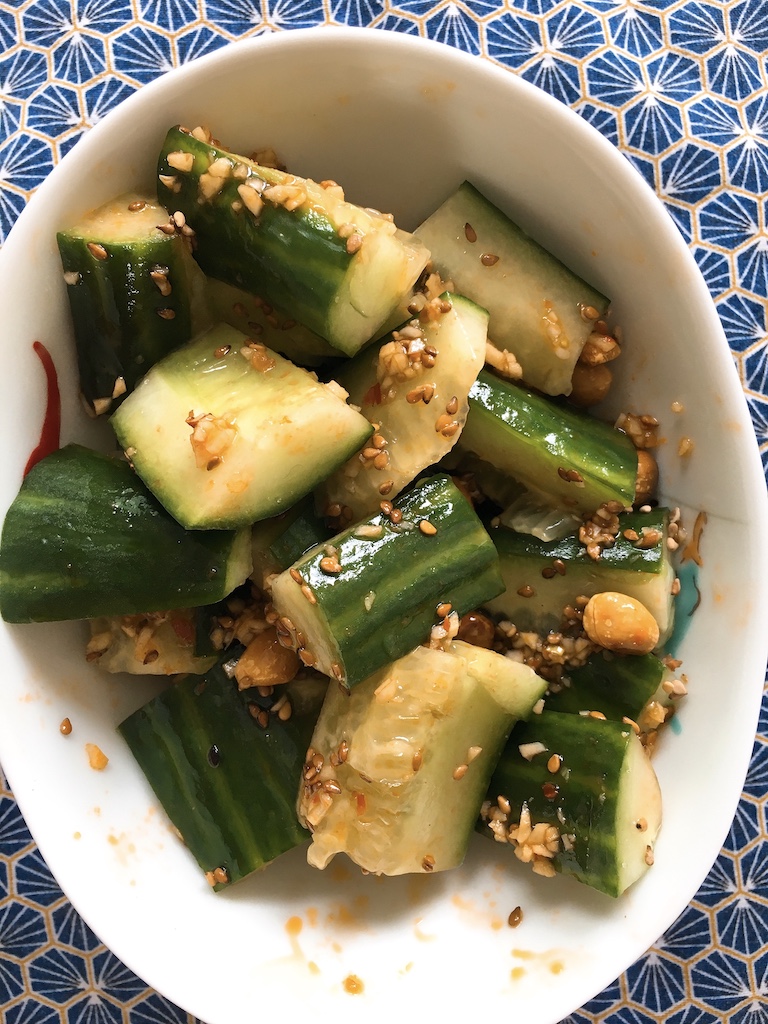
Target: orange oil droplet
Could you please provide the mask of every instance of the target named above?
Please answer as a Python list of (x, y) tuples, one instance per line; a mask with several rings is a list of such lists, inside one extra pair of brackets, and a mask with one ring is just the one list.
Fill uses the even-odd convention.
[(320, 975), (321, 971), (318, 965), (313, 961), (309, 961), (307, 965), (309, 970), (311, 974)]
[(514, 967), (510, 972), (510, 977), (513, 981), (518, 980), (524, 976), (526, 972), (523, 967)]
[(364, 990), (364, 985), (362, 981), (358, 976), (351, 974), (344, 979), (343, 986), (345, 991), (350, 994), (361, 994)]
[(556, 975), (560, 973), (564, 970), (564, 964), (560, 961), (554, 961), (548, 966), (551, 972)]
[(288, 934), (292, 936), (296, 936), (299, 935), (303, 927), (303, 923), (301, 918), (297, 916), (291, 916), (285, 924), (285, 929)]

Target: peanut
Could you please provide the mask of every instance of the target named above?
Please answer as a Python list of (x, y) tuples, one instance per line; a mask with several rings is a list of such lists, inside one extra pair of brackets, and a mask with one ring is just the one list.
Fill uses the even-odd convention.
[(658, 467), (655, 459), (647, 450), (639, 449), (637, 453), (638, 457), (638, 467), (635, 488), (635, 504), (642, 505), (649, 501), (654, 497), (658, 481)]
[(601, 402), (607, 395), (611, 387), (613, 376), (611, 369), (606, 364), (590, 365), (579, 363), (574, 367), (572, 378), (572, 390), (569, 398), (571, 403), (581, 408), (588, 408)]
[(643, 604), (624, 594), (613, 592), (605, 592), (592, 596), (583, 611), (583, 627), (589, 638), (595, 643), (608, 650), (630, 654), (645, 654), (653, 650), (659, 642), (659, 628), (655, 619)]
[(248, 645), (235, 667), (235, 676), (239, 690), (257, 686), (272, 686), (284, 684), (292, 680), (298, 672), (300, 665), (299, 657), (296, 652), (280, 645), (275, 627), (270, 627), (257, 635)]
[(476, 646), (488, 649), (492, 648), (495, 637), (495, 627), (492, 621), (480, 612), (470, 612), (462, 617), (459, 624), (457, 639)]

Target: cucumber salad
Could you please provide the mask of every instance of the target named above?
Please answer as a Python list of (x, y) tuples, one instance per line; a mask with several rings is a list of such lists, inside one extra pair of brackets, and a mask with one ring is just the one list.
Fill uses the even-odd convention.
[(656, 501), (658, 421), (629, 411), (614, 425), (586, 411), (607, 397), (620, 344), (606, 323), (609, 301), (529, 237), (467, 181), (412, 233), (398, 229), (391, 215), (350, 203), (336, 181), (313, 181), (285, 171), (271, 150), (242, 156), (226, 150), (205, 127), (170, 129), (159, 153), (156, 194), (123, 194), (57, 235), (71, 310), (83, 403), (92, 417), (108, 417), (116, 441), (109, 456), (71, 443), (43, 458), (28, 472), (5, 520), (0, 547), (0, 614), (9, 623), (88, 619), (87, 661), (108, 672), (168, 676), (168, 687), (118, 727), (179, 834), (215, 890), (233, 883), (309, 839), (308, 862), (322, 870), (341, 852), (370, 874), (432, 873), (460, 866), (474, 831), (509, 848), (511, 870), (566, 874), (616, 898), (650, 867), (661, 822), (661, 795), (649, 755), (687, 686), (667, 652), (680, 584), (673, 561), (684, 537), (679, 514)]

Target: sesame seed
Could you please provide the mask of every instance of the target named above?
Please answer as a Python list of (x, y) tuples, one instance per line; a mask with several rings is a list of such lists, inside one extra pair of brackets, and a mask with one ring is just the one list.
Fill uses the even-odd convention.
[(72, 725), (70, 720), (67, 716), (60, 722), (59, 730), (62, 735), (70, 735), (72, 731)]
[(379, 485), (378, 491), (381, 495), (385, 495), (390, 494), (394, 486), (394, 480), (388, 480)]
[(231, 345), (225, 345), (217, 348), (214, 352), (214, 358), (219, 359), (224, 357), (230, 353), (231, 349)]
[(390, 520), (393, 525), (397, 525), (401, 523), (403, 519), (403, 514), (401, 509), (394, 508), (389, 516)]
[(389, 462), (389, 456), (387, 452), (384, 451), (378, 452), (373, 460), (373, 465), (375, 469), (380, 471), (385, 469)]
[(452, 774), (453, 779), (458, 781), (462, 779), (466, 774), (468, 770), (468, 764), (459, 764)]
[(508, 918), (508, 924), (510, 927), (515, 928), (519, 926), (523, 919), (523, 913), (521, 907), (518, 906), (513, 909)]
[(304, 584), (304, 579), (301, 574), (294, 567), (289, 570), (291, 578), (297, 583), (300, 584)]
[(225, 884), (229, 882), (230, 878), (229, 874), (226, 868), (222, 866), (215, 868), (213, 872), (214, 879), (217, 884)]
[(450, 613), (452, 609), (452, 605), (449, 603), (442, 603), (437, 606), (436, 611), (437, 616), (442, 619), (446, 617)]
[(314, 594), (309, 586), (306, 583), (301, 586), (301, 590), (304, 597), (308, 600), (310, 604), (315, 605), (317, 604), (317, 600)]
[(327, 556), (320, 559), (319, 566), (322, 571), (329, 574), (338, 574), (342, 572), (342, 567), (335, 556)]
[(562, 758), (558, 753), (553, 753), (550, 757), (547, 763), (547, 768), (550, 773), (555, 774), (560, 768), (562, 762)]
[(464, 226), (464, 230), (465, 238), (471, 243), (476, 242), (477, 238), (476, 232), (470, 223), (466, 222)]
[(427, 520), (421, 520), (419, 524), (419, 529), (424, 535), (431, 536), (435, 535), (437, 532), (437, 528), (431, 523)]
[(524, 598), (529, 598), (535, 595), (535, 591), (531, 586), (526, 584), (517, 589), (517, 594)]
[(446, 412), (452, 416), (457, 413), (459, 404), (457, 396), (453, 396), (447, 404), (446, 407)]
[(221, 761), (220, 750), (216, 744), (212, 744), (207, 753), (207, 761), (211, 767), (218, 767)]
[(541, 786), (543, 796), (548, 800), (554, 800), (559, 793), (559, 787), (551, 782), (546, 782)]
[(423, 754), (421, 750), (419, 750), (412, 756), (412, 769), (414, 772), (418, 772), (422, 766), (423, 760)]
[(480, 258), (480, 261), (484, 266), (489, 267), (494, 266), (499, 260), (499, 256), (491, 253), (483, 253)]
[(435, 861), (434, 857), (430, 854), (426, 854), (422, 861), (422, 869), (426, 872), (430, 872), (434, 869)]
[(500, 810), (505, 814), (511, 814), (511, 805), (509, 800), (504, 796), (500, 795), (497, 799), (497, 804)]
[(106, 248), (101, 244), (93, 242), (87, 242), (87, 250), (97, 259), (102, 261), (108, 259), (108, 254)]
[(176, 314), (174, 310), (170, 308), (160, 308), (156, 311), (158, 316), (165, 320), (172, 320), (175, 318)]
[(140, 200), (129, 203), (127, 208), (129, 212), (139, 212), (143, 210), (147, 205), (145, 201)]
[(596, 711), (589, 711), (589, 717), (599, 720), (606, 720), (606, 716), (602, 712)]
[(649, 844), (646, 849), (644, 858), (646, 865), (651, 866), (654, 862), (654, 855), (652, 847)]

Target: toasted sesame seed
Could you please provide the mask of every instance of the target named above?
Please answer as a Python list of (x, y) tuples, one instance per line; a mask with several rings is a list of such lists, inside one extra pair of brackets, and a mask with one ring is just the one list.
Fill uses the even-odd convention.
[(257, 723), (262, 729), (266, 729), (269, 723), (269, 715), (267, 711), (262, 709), (256, 715), (256, 719)]
[(550, 757), (547, 763), (547, 768), (550, 773), (554, 774), (558, 772), (562, 763), (562, 756), (554, 752)]
[(499, 256), (491, 253), (483, 253), (480, 258), (481, 263), (485, 266), (488, 267), (494, 266), (499, 260)]
[(381, 495), (385, 495), (389, 494), (392, 490), (394, 486), (394, 480), (388, 480), (380, 484), (378, 490)]
[(331, 666), (331, 671), (335, 679), (340, 682), (344, 682), (344, 674), (342, 668), (338, 662), (334, 662)]
[(511, 814), (511, 804), (509, 800), (504, 796), (500, 795), (497, 799), (497, 804), (500, 810), (505, 814)]
[(346, 740), (342, 740), (337, 750), (337, 754), (339, 759), (341, 763), (345, 763), (348, 757), (349, 751), (349, 744)]
[(508, 918), (508, 924), (510, 927), (515, 928), (519, 926), (523, 919), (523, 913), (521, 907), (518, 906), (513, 909)]
[(174, 310), (170, 308), (158, 308), (156, 312), (158, 316), (165, 320), (171, 320), (175, 319), (176, 314)]
[(373, 465), (375, 469), (380, 471), (385, 469), (389, 462), (389, 454), (385, 451), (379, 451), (373, 459)]
[(335, 556), (325, 556), (319, 561), (319, 566), (322, 571), (329, 574), (338, 574), (342, 572), (342, 567)]
[(535, 591), (530, 585), (526, 584), (517, 589), (517, 594), (524, 598), (529, 598), (535, 595)]
[(622, 722), (630, 726), (636, 734), (639, 734), (641, 730), (638, 724), (633, 720), (627, 716), (622, 716)]
[(225, 884), (229, 882), (230, 878), (228, 871), (223, 865), (214, 869), (213, 874), (216, 884)]
[(72, 731), (72, 725), (70, 720), (67, 716), (60, 722), (59, 730), (62, 735), (70, 735)]
[(646, 848), (644, 858), (646, 865), (651, 866), (654, 862), (654, 853), (652, 848), (649, 844)]
[(397, 525), (401, 523), (403, 519), (403, 514), (401, 509), (394, 508), (389, 516), (390, 520), (393, 525)]
[(453, 396), (447, 404), (446, 407), (446, 412), (452, 416), (457, 413), (459, 404), (457, 396)]
[(412, 769), (414, 772), (418, 772), (422, 766), (423, 760), (423, 754), (421, 750), (417, 750), (413, 755), (412, 760)]
[(432, 523), (425, 519), (419, 522), (419, 529), (424, 535), (431, 536), (435, 535), (437, 533), (437, 529)]
[(550, 566), (545, 566), (541, 571), (541, 576), (545, 579), (552, 579), (556, 574), (554, 567)]
[(584, 479), (580, 473), (573, 469), (569, 469), (562, 467), (558, 467), (558, 476), (566, 482), (571, 483), (582, 484), (584, 483)]
[(422, 869), (426, 872), (430, 872), (434, 869), (435, 861), (434, 857), (430, 854), (426, 854), (422, 861)]
[(310, 604), (315, 605), (317, 604), (317, 600), (314, 594), (309, 585), (308, 586), (306, 583), (301, 586), (301, 590), (304, 597), (308, 600)]
[(598, 711), (589, 711), (589, 717), (599, 720), (606, 720), (606, 716), (602, 712)]
[(294, 581), (299, 584), (304, 584), (304, 579), (302, 575), (295, 568), (291, 568), (289, 572), (291, 577)]
[(108, 253), (105, 247), (99, 243), (91, 242), (87, 242), (87, 250), (97, 259), (102, 261), (108, 259)]
[(341, 786), (333, 779), (329, 779), (324, 782), (323, 787), (323, 791), (334, 794), (340, 794), (342, 790)]
[(444, 618), (450, 613), (452, 609), (452, 604), (445, 602), (438, 605), (436, 609), (436, 613), (439, 618)]
[(222, 458), (218, 456), (215, 456), (209, 460), (206, 465), (206, 470), (211, 471), (219, 466), (223, 462)]
[(476, 242), (477, 238), (476, 232), (470, 223), (466, 222), (464, 226), (464, 232), (466, 240), (472, 243)]
[(567, 572), (567, 568), (565, 562), (561, 559), (558, 558), (553, 561), (553, 567), (556, 573), (562, 576), (565, 576)]
[(466, 774), (468, 770), (468, 765), (464, 763), (457, 766), (457, 768), (453, 771), (452, 776), (454, 780), (461, 780)]

